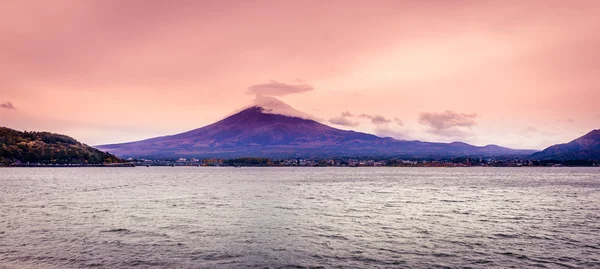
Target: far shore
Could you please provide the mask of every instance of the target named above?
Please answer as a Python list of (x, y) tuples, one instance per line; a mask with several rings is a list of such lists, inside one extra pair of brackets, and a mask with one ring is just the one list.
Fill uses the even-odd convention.
[(241, 166), (225, 165), (180, 165), (176, 164), (172, 165), (145, 165), (125, 164), (87, 165), (76, 164), (70, 165), (66, 164), (52, 165), (30, 165), (0, 165), (0, 168), (128, 168), (165, 167), (179, 168), (183, 167), (192, 168), (196, 167), (209, 168), (418, 168), (492, 168), (515, 168), (558, 167), (600, 167), (596, 164), (588, 165), (565, 165), (561, 164), (545, 165), (530, 165), (526, 166), (520, 165), (519, 166), (513, 165), (469, 165), (423, 165), (401, 166), (303, 166), (305, 165), (297, 166), (267, 165), (245, 165)]

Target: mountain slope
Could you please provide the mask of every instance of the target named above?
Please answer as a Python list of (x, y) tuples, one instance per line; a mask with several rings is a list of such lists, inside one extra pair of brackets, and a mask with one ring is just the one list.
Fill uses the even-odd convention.
[(253, 106), (213, 124), (183, 133), (174, 135), (154, 138), (135, 142), (97, 146), (98, 149), (111, 152), (124, 157), (169, 158), (182, 157), (212, 157), (225, 158), (251, 156), (256, 157), (325, 157), (358, 156), (408, 156), (415, 157), (479, 155), (484, 156), (515, 154), (531, 154), (532, 152), (515, 150), (494, 146), (478, 147), (462, 143), (431, 143), (416, 141), (400, 141), (390, 138), (383, 138), (370, 134), (337, 129), (312, 120), (278, 114), (274, 111), (258, 106)]
[(70, 137), (63, 135), (45, 132), (22, 132), (4, 127), (0, 127), (0, 164), (5, 163), (12, 163), (16, 162), (27, 163), (70, 164), (97, 164), (123, 162), (119, 158), (81, 143)]
[(543, 160), (551, 160), (549, 159), (558, 160), (600, 160), (600, 129), (594, 130), (583, 136), (565, 144), (554, 145), (540, 152), (533, 154), (532, 158)]

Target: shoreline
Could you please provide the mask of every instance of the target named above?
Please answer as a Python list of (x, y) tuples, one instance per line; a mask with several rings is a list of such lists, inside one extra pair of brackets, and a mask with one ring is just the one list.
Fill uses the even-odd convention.
[(589, 168), (592, 167), (600, 167), (595, 165), (564, 165), (532, 166), (454, 166), (450, 165), (426, 166), (257, 166), (250, 165), (246, 166), (213, 165), (206, 166), (200, 165), (132, 165), (128, 165), (20, 165), (0, 166), (0, 168), (137, 168), (166, 167), (179, 168), (183, 167), (194, 168), (536, 168), (540, 167), (551, 168), (570, 167), (568, 168), (583, 167)]

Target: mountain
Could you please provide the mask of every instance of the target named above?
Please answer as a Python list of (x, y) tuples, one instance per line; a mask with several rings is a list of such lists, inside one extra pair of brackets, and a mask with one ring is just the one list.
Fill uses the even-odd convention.
[(531, 158), (542, 160), (600, 160), (600, 129), (589, 132), (583, 136), (565, 144), (554, 145), (542, 151), (533, 154)]
[(449, 143), (432, 143), (416, 141), (401, 141), (359, 132), (337, 129), (297, 115), (306, 115), (273, 98), (267, 98), (260, 103), (239, 112), (222, 120), (204, 127), (179, 134), (126, 143), (96, 146), (99, 150), (108, 151), (122, 157), (155, 158), (199, 157), (204, 158), (212, 157), (216, 158), (257, 157), (340, 157), (363, 156), (404, 156), (408, 157), (465, 156), (530, 155), (532, 151), (514, 150), (493, 145), (482, 147), (478, 147), (459, 142)]
[(63, 135), (46, 132), (22, 132), (4, 127), (0, 127), (0, 164), (8, 164), (17, 162), (24, 163), (69, 164), (92, 164), (113, 163), (122, 162), (122, 160), (110, 154), (101, 151), (81, 143), (70, 137)]

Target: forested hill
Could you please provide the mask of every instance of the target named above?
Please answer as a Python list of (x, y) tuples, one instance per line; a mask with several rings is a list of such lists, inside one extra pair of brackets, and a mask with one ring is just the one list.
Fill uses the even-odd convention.
[(59, 134), (44, 132), (23, 132), (4, 127), (0, 127), (0, 164), (29, 163), (60, 164), (89, 164), (118, 163), (123, 161), (115, 156), (101, 151), (79, 142), (71, 137)]

